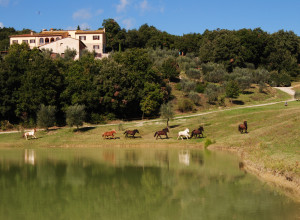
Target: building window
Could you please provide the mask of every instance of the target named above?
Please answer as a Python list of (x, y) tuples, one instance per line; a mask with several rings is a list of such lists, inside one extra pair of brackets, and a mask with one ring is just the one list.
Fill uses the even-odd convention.
[(59, 36), (58, 38), (57, 36), (56, 41), (60, 40)]
[(45, 41), (45, 43), (49, 43), (49, 38), (46, 38)]
[(93, 35), (93, 40), (99, 40), (100, 38), (100, 36), (98, 35)]
[(50, 42), (54, 42), (55, 41), (53, 37), (52, 39), (51, 37)]
[(12, 43), (18, 43), (18, 40), (13, 40)]
[(100, 48), (99, 45), (93, 45), (93, 49), (95, 50)]
[(79, 40), (86, 40), (86, 36), (79, 36)]
[(35, 43), (35, 41), (36, 40), (32, 39), (30, 41), (31, 45), (33, 43)]
[(44, 38), (40, 38), (40, 42), (39, 40), (40, 44), (44, 44)]
[(24, 43), (28, 44), (28, 40), (22, 40), (22, 43)]

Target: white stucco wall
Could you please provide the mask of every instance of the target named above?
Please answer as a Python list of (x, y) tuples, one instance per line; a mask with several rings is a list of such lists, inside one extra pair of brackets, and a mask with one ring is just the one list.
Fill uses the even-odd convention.
[(53, 53), (61, 54), (65, 54), (64, 53), (67, 48), (71, 49), (75, 49), (77, 53), (75, 57), (75, 59), (79, 59), (80, 49), (80, 41), (76, 39), (69, 37), (70, 38), (65, 38), (54, 42), (38, 47), (41, 49), (49, 49), (53, 51)]

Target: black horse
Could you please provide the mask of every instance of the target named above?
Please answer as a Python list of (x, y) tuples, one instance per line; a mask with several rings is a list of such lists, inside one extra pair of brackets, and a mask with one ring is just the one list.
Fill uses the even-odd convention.
[(200, 139), (200, 136), (203, 137), (205, 136), (203, 134), (204, 130), (203, 126), (200, 126), (199, 128), (192, 131), (191, 138), (194, 136), (197, 138), (198, 136)]
[(162, 140), (161, 135), (165, 135), (168, 140), (168, 137), (167, 132), (169, 132), (169, 129), (167, 128), (165, 128), (161, 131), (159, 131), (155, 132), (154, 137), (156, 137), (157, 140), (159, 136)]
[(238, 127), (238, 129), (242, 134), (243, 132), (247, 133), (247, 121), (244, 121), (242, 125), (241, 123)]
[(129, 136), (127, 135), (131, 135), (131, 137), (135, 138), (135, 134), (138, 133), (140, 134), (138, 130), (136, 129), (132, 130), (126, 130), (124, 133), (126, 138)]

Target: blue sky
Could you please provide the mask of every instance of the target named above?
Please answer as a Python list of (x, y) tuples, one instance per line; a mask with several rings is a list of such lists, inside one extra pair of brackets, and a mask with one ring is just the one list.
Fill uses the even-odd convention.
[(18, 30), (25, 28), (31, 29), (38, 32), (44, 29), (56, 28), (67, 29), (75, 29), (79, 24), (83, 30), (86, 28), (94, 30), (100, 28), (104, 19), (111, 18), (115, 19), (123, 29), (137, 29), (142, 25), (146, 23), (171, 34), (179, 35), (191, 33), (203, 33), (206, 29), (213, 30), (218, 28), (222, 29), (237, 30), (243, 28), (255, 28), (260, 27), (265, 31), (272, 33), (282, 29), (294, 31), (300, 37), (300, 0), (194, 0), (71, 0), (52, 0), (48, 1), (42, 0), (0, 0), (0, 27), (13, 27)]

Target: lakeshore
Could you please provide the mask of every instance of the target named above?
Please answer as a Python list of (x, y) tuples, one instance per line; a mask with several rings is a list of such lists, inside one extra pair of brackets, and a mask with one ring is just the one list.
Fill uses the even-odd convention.
[[(179, 145), (189, 148), (203, 148), (208, 139), (213, 143), (207, 147), (208, 150), (223, 150), (236, 152), (243, 164), (245, 169), (267, 182), (277, 184), (290, 197), (299, 202), (300, 195), (299, 191), (300, 155), (298, 143), (300, 142), (299, 127), (299, 123), (300, 103), (292, 100), (287, 107), (281, 102), (272, 105), (254, 106), (250, 108), (243, 108), (231, 109), (227, 111), (216, 111), (209, 113), (198, 114), (183, 118), (177, 117), (170, 124), (170, 128), (169, 139), (160, 139), (156, 140), (153, 136), (155, 131), (161, 130), (166, 125), (166, 121), (160, 120), (125, 123), (117, 122), (113, 124), (86, 127), (82, 128), (77, 132), (70, 128), (59, 128), (53, 129), (47, 132), (43, 131), (37, 131), (37, 139), (31, 139), (27, 141), (21, 137), (21, 133), (2, 134), (0, 140), (0, 146), (3, 148), (46, 148), (91, 147), (117, 148), (132, 147), (144, 148), (175, 147)], [(195, 129), (201, 124), (204, 128), (204, 138), (184, 140), (177, 140), (177, 133), (187, 128), (191, 129)], [(125, 130), (135, 128), (139, 129), (140, 133), (136, 138), (125, 138), (123, 134)], [(244, 120), (248, 120), (248, 133), (240, 134), (236, 126)], [(102, 133), (114, 129), (117, 131), (116, 139), (102, 139)]]

